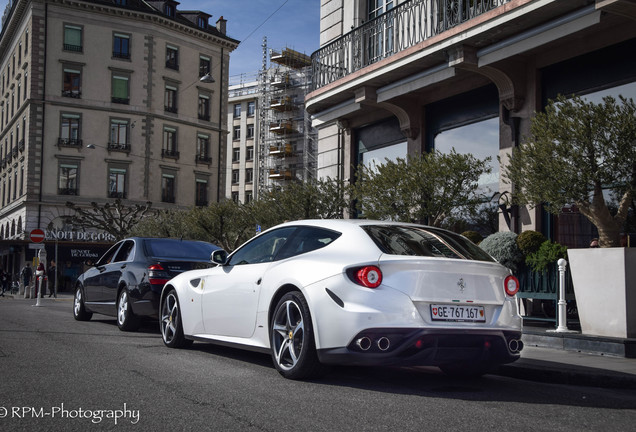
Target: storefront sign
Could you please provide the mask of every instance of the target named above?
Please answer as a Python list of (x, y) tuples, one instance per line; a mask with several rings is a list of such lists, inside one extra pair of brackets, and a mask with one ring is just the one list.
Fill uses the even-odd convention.
[(70, 250), (70, 254), (71, 258), (84, 260), (89, 259), (95, 260), (99, 258), (100, 254), (95, 251), (88, 249), (81, 249), (71, 248)]
[(46, 230), (46, 240), (71, 241), (101, 242), (115, 242), (116, 238), (111, 234), (100, 232), (71, 231), (54, 230)]

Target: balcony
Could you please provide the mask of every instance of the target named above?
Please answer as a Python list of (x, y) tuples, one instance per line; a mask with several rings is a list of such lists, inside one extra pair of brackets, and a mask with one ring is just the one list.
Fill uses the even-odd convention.
[(175, 203), (175, 199), (174, 195), (171, 195), (164, 193), (162, 195), (161, 201), (167, 203)]
[(59, 138), (58, 139), (58, 144), (57, 142), (58, 147), (81, 148), (83, 144), (81, 139)]
[(107, 145), (107, 149), (110, 151), (116, 151), (129, 153), (131, 149), (131, 145), (127, 143), (123, 143), (109, 142)]
[(128, 105), (129, 103), (129, 98), (113, 97), (111, 99), (112, 104), (113, 103), (124, 104)]
[(64, 97), (77, 98), (81, 98), (81, 91), (77, 90), (63, 90), (62, 92), (62, 96)]
[(63, 47), (64, 51), (81, 52), (83, 51), (83, 47), (81, 45), (67, 44), (63, 44)]
[(131, 57), (129, 52), (123, 52), (113, 51), (112, 57), (114, 58), (121, 59), (129, 60)]
[(198, 118), (199, 120), (210, 121), (210, 115), (208, 114), (203, 114), (199, 113), (198, 116)]
[(345, 77), (382, 60), (400, 53), (476, 17), (507, 3), (512, 0), (411, 0), (402, 4), (357, 28), (313, 53), (311, 57), (313, 77), (312, 88), (316, 90)]
[(58, 194), (61, 195), (78, 195), (78, 191), (77, 188), (58, 188)]
[(126, 192), (124, 192), (110, 191), (108, 196), (110, 197), (108, 198), (126, 199), (127, 197), (127, 196)]
[(178, 159), (179, 157), (179, 152), (174, 149), (162, 149), (162, 151), (161, 156), (164, 157)]
[(179, 65), (177, 61), (175, 60), (167, 60), (165, 64), (166, 68), (172, 69), (178, 71), (179, 69)]
[(212, 159), (211, 157), (203, 154), (198, 154), (196, 155), (195, 156), (195, 163), (200, 163), (209, 164), (211, 163)]
[(208, 201), (206, 200), (198, 200), (198, 198), (195, 202), (195, 206), (200, 207), (204, 207), (208, 206)]

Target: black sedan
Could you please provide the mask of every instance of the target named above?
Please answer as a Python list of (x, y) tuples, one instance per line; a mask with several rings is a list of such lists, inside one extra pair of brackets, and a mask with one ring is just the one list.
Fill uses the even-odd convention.
[(135, 237), (121, 240), (112, 247), (90, 268), (78, 278), (75, 288), (73, 312), (75, 320), (85, 321), (90, 319), (94, 313), (116, 316), (119, 329), (126, 331), (135, 331), (139, 326), (141, 317), (158, 318), (159, 298), (164, 284), (170, 279), (184, 271), (209, 267), (213, 265), (210, 260), (212, 252), (220, 248), (212, 244), (200, 241), (158, 238), (144, 238)]

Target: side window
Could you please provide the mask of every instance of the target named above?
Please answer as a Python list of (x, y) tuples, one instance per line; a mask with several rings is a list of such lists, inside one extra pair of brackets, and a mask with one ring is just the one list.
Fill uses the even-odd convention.
[(121, 246), (122, 242), (116, 244), (112, 247), (100, 258), (96, 264), (98, 266), (102, 266), (106, 264), (110, 263), (114, 261), (114, 257), (120, 246)]
[(117, 262), (121, 262), (131, 260), (133, 256), (134, 244), (133, 240), (126, 240), (118, 252), (114, 261)]
[(262, 234), (235, 252), (230, 259), (229, 265), (237, 265), (261, 263), (274, 261), (277, 254), (284, 245), (287, 240), (297, 228), (295, 227), (285, 227), (273, 231)]
[(340, 237), (341, 233), (321, 228), (313, 227), (304, 227), (299, 229), (297, 233), (289, 240), (276, 258), (279, 259), (284, 259), (319, 249), (329, 244), (339, 237)]

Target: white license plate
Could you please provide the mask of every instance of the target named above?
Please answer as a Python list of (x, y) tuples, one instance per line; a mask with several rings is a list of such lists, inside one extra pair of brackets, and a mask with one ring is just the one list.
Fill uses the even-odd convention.
[(471, 322), (485, 322), (486, 320), (484, 306), (449, 305), (442, 305), (432, 304), (430, 307), (432, 320), (437, 321)]

